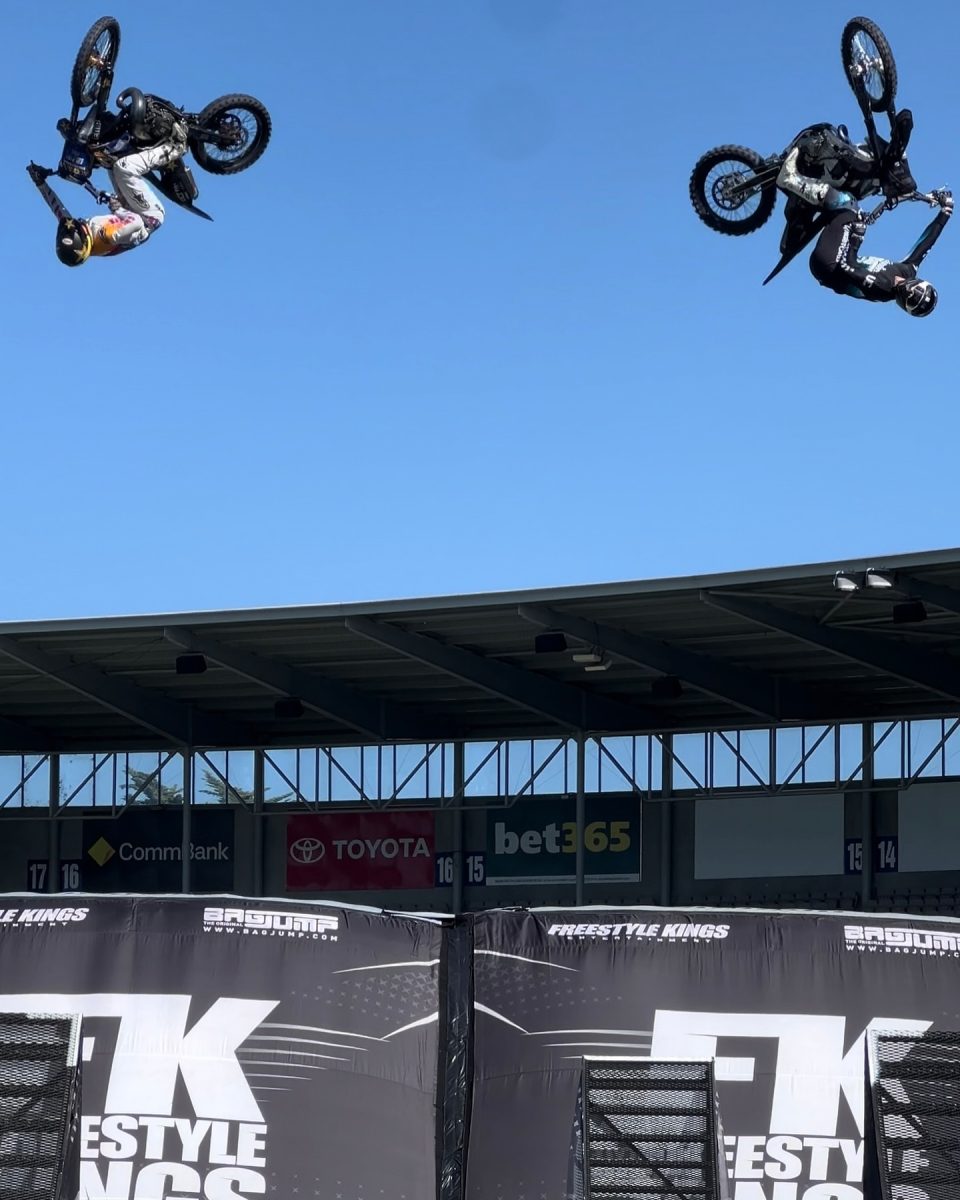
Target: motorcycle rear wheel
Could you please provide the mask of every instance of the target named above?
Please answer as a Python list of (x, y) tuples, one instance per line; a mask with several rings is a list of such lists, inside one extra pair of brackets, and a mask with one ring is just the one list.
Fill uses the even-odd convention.
[(190, 147), (198, 165), (210, 173), (218, 175), (234, 174), (249, 168), (264, 152), (271, 136), (272, 123), (268, 110), (259, 100), (244, 94), (230, 94), (219, 98), (207, 105), (198, 116), (199, 126), (219, 134), (215, 141), (204, 137), (200, 131), (190, 136)]
[(106, 16), (97, 20), (84, 37), (77, 55), (71, 75), (71, 102), (78, 108), (84, 108), (96, 102), (102, 83), (107, 75), (112, 75), (120, 47), (120, 24), (114, 17)]
[(865, 100), (874, 112), (887, 111), (895, 100), (898, 80), (895, 60), (887, 39), (878, 26), (868, 18), (856, 17), (846, 23), (841, 38), (841, 53), (845, 74), (855, 95), (861, 103)]
[(749, 181), (749, 177), (765, 167), (763, 156), (751, 149), (734, 145), (725, 145), (712, 149), (700, 157), (691, 174), (689, 188), (692, 205), (699, 218), (711, 229), (722, 234), (740, 236), (754, 232), (765, 224), (772, 214), (776, 204), (777, 192), (773, 183), (758, 184), (741, 195), (727, 196), (729, 187)]

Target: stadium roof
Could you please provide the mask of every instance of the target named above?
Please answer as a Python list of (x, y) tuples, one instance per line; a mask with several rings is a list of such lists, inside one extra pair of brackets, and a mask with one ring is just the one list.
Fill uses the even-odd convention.
[[(235, 611), (1, 623), (0, 628), (0, 753), (147, 750), (187, 745), (203, 748), (241, 748), (545, 736), (567, 733), (639, 733), (949, 715), (960, 712), (960, 550), (692, 577), (422, 599)], [(186, 655), (188, 666), (206, 666), (202, 673), (178, 673), (177, 658)], [(848, 590), (837, 590), (836, 572), (849, 574)], [(600, 661), (577, 661), (585, 653)]]

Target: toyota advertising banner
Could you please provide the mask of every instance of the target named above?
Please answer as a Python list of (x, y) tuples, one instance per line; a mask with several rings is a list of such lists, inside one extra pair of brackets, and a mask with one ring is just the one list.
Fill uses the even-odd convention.
[(422, 812), (347, 812), (330, 814), (300, 814), (287, 817), (287, 845), (286, 886), (288, 891), (313, 890), (381, 890), (434, 887), (436, 871), (435, 860), (434, 815)]
[(719, 1101), (732, 1200), (861, 1200), (864, 1157), (866, 1029), (960, 1029), (960, 921), (715, 911), (581, 909), (489, 912), (474, 918), (474, 1076), (467, 1177), (468, 1200), (565, 1200), (582, 1054), (716, 1059)]
[[(489, 885), (575, 883), (577, 835), (575, 797), (564, 796), (520, 801), (508, 809), (491, 811), (487, 816), (487, 839), (485, 865), (486, 881)], [(586, 797), (584, 840), (585, 882), (638, 882), (640, 878), (640, 804), (634, 795), (602, 795)]]
[(0, 896), (0, 1011), (81, 1014), (83, 1050), (80, 1200), (256, 1200), (260, 1198), (425, 1200), (435, 1195), (435, 1093), (441, 927), (430, 921), (328, 905), (225, 898), (69, 897), (41, 902), (38, 897)]

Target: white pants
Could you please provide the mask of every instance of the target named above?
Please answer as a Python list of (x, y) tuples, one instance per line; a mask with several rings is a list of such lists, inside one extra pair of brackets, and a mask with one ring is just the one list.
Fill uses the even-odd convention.
[(149, 171), (167, 166), (183, 155), (187, 146), (186, 128), (177, 124), (170, 139), (146, 150), (125, 154), (126, 139), (111, 146), (111, 151), (118, 155), (109, 170), (121, 206), (112, 205), (113, 210), (110, 216), (95, 216), (88, 221), (93, 239), (92, 254), (96, 256), (114, 255), (142, 244), (162, 225), (165, 215), (163, 206), (156, 194), (143, 178)]
[(143, 178), (150, 171), (167, 166), (182, 156), (186, 149), (186, 134), (176, 130), (174, 137), (154, 147), (118, 158), (110, 170), (111, 179), (118, 195), (126, 210), (141, 217), (146, 229), (151, 233), (162, 224), (165, 214), (163, 206), (156, 194)]

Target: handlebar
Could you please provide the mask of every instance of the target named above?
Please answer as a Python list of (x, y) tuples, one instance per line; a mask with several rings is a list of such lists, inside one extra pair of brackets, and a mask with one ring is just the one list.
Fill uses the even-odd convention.
[(936, 190), (928, 193), (916, 191), (902, 195), (888, 196), (871, 212), (867, 216), (864, 223), (868, 226), (872, 225), (885, 211), (891, 211), (904, 201), (913, 202), (923, 202), (932, 207), (940, 207), (944, 192)]

